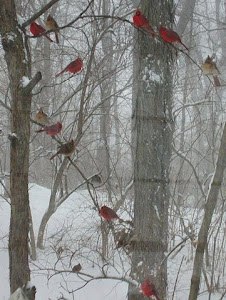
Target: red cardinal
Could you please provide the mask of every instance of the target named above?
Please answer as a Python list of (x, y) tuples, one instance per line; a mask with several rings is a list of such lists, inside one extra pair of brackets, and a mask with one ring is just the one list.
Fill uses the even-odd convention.
[(181, 40), (181, 39), (178, 34), (174, 31), (170, 29), (164, 28), (166, 27), (161, 26), (159, 30), (160, 35), (163, 40), (170, 43), (178, 42), (179, 43), (182, 45), (188, 50), (188, 49), (183, 43)]
[(156, 300), (160, 300), (158, 296), (157, 295), (156, 288), (155, 290), (155, 285), (152, 283), (151, 283), (149, 278), (148, 277), (142, 285), (141, 284), (141, 288), (143, 295), (144, 295), (149, 298), (149, 297), (154, 296), (155, 296)]
[(52, 156), (51, 156), (50, 160), (51, 160), (56, 156), (59, 154), (61, 154), (67, 157), (68, 157), (75, 151), (76, 147), (76, 145), (73, 139), (71, 141), (60, 146), (58, 151)]
[(64, 72), (68, 72), (67, 71), (74, 74), (77, 73), (82, 70), (83, 66), (83, 62), (82, 62), (81, 58), (78, 57), (77, 59), (72, 62), (68, 65), (67, 65), (65, 69), (64, 69), (59, 73), (55, 76), (57, 77), (64, 73)]
[(154, 39), (155, 35), (153, 28), (150, 25), (147, 19), (140, 11), (141, 10), (136, 10), (135, 15), (133, 17), (133, 23), (138, 27), (144, 28), (144, 29), (148, 31), (149, 35), (151, 35)]
[(100, 209), (100, 214), (105, 220), (110, 221), (114, 219), (119, 219), (119, 218), (115, 211), (110, 208), (106, 206), (102, 206)]
[(48, 34), (45, 34), (46, 30), (41, 26), (35, 22), (33, 21), (30, 25), (30, 32), (36, 37), (37, 37), (41, 34), (42, 34), (51, 42), (53, 42), (53, 40), (46, 35)]
[(45, 126), (44, 128), (37, 131), (36, 131), (37, 133), (46, 132), (46, 134), (51, 135), (49, 136), (53, 137), (57, 135), (61, 132), (62, 127), (62, 123), (58, 122), (57, 123), (49, 126)]

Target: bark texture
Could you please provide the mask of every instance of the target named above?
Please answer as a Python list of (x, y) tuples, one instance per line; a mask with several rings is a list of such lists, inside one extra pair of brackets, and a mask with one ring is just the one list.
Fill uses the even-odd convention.
[[(145, 33), (139, 31), (137, 36), (137, 30), (135, 29), (134, 69), (132, 129), (133, 137), (134, 177), (135, 200), (134, 205), (134, 220), (136, 240), (132, 258), (132, 265), (131, 276), (141, 283), (148, 277), (156, 286), (160, 299), (165, 299), (166, 295), (167, 277), (167, 262), (164, 254), (167, 250), (168, 216), (169, 194), (169, 170), (171, 151), (171, 145), (174, 122), (172, 116), (172, 76), (171, 72), (173, 64), (172, 57), (171, 48), (162, 41), (158, 42)], [(140, 8), (153, 26), (160, 24), (167, 27), (171, 27), (173, 20), (173, 0), (150, 1), (145, 0), (141, 2)], [(146, 299), (141, 294), (139, 290), (131, 285), (129, 289), (128, 300)]]
[(10, 271), (10, 286), (12, 294), (18, 287), (23, 286), (30, 278), (30, 273), (28, 261), (28, 247), (29, 217), (28, 173), (29, 163), (29, 148), (30, 124), (31, 92), (33, 88), (41, 78), (41, 74), (37, 73), (35, 77), (30, 82), (26, 87), (22, 86), (21, 81), (23, 76), (29, 76), (30, 72), (30, 68), (26, 62), (25, 49), (22, 33), (18, 28), (15, 4), (13, 0), (0, 0), (0, 30), (3, 48), (5, 52), (5, 59), (7, 64), (10, 88), (11, 96), (11, 132), (10, 139), (11, 143), (10, 152), (10, 183), (11, 205), (11, 217), (10, 224), (9, 247)]

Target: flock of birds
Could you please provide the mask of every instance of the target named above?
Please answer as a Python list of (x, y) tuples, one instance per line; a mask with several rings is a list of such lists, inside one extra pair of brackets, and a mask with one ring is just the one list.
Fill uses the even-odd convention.
[[(54, 137), (60, 133), (63, 126), (61, 122), (56, 122), (58, 123), (49, 126), (49, 120), (48, 116), (44, 112), (41, 107), (35, 117), (36, 122), (44, 128), (36, 131), (38, 133), (44, 132), (52, 137)], [(133, 22), (135, 26), (144, 29), (152, 38), (156, 38), (157, 34), (156, 33), (145, 16), (138, 8), (133, 17)], [(212, 75), (215, 86), (221, 86), (218, 76), (220, 73), (217, 67), (212, 58), (209, 55), (201, 66), (204, 75)], [(181, 40), (180, 36), (174, 31), (170, 29), (160, 26), (159, 31), (159, 35), (161, 39), (168, 43), (178, 43), (182, 45), (185, 49), (189, 51), (189, 50), (186, 46)], [(82, 71), (83, 65), (83, 60), (79, 57), (70, 63), (60, 72), (55, 76), (57, 77), (61, 75), (66, 72), (76, 74)], [(66, 143), (61, 145), (56, 153), (50, 157), (50, 160), (59, 154), (61, 154), (67, 157), (71, 156), (76, 149), (76, 145), (73, 139)], [(154, 296), (156, 300), (160, 300), (157, 294), (154, 284), (153, 284), (148, 277), (141, 285), (141, 290), (144, 296), (149, 298)], [(100, 208), (99, 212), (103, 219), (109, 222), (113, 221), (118, 219), (121, 220), (115, 211), (105, 205)], [(45, 28), (33, 21), (30, 25), (30, 31), (33, 35), (35, 37), (42, 35), (46, 37), (50, 42), (54, 42), (47, 34)], [(59, 43), (59, 36), (58, 36), (60, 28), (54, 18), (50, 14), (45, 22), (47, 29), (55, 32), (56, 43)], [(79, 264), (78, 270), (76, 269), (77, 273), (82, 268)]]

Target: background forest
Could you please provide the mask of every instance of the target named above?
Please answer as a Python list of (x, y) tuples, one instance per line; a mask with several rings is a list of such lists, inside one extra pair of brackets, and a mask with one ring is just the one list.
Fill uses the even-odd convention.
[[(11, 294), (31, 280), (28, 290), (34, 285), (37, 291), (29, 294), (24, 299), (138, 300), (153, 299), (197, 299), (219, 300), (226, 299), (226, 229), (225, 206), (226, 130), (225, 124), (226, 50), (226, 1), (220, 0), (139, 0), (92, 0), (88, 1), (64, 0), (0, 0), (0, 32), (1, 36), (0, 79), (0, 182), (1, 186), (0, 209), (0, 299), (9, 299)], [(166, 43), (159, 34), (160, 25), (176, 30), (188, 51), (179, 43)], [(138, 7), (152, 25), (156, 36), (152, 37), (145, 28), (134, 26), (133, 17)], [(44, 113), (48, 125), (62, 123), (62, 130), (54, 137), (42, 130), (44, 125), (38, 117)], [(59, 147), (73, 139), (76, 149), (69, 158), (60, 154), (50, 160)], [(220, 71), (216, 82), (216, 74), (204, 75), (202, 66), (209, 55)], [(83, 61), (82, 70), (74, 73), (65, 72), (56, 77), (69, 63), (79, 58)], [(119, 218), (108, 222), (101, 216), (99, 210), (105, 205), (113, 209)], [(44, 27), (52, 42), (43, 34), (35, 37), (29, 27), (33, 21)], [(142, 285), (148, 278), (155, 287), (149, 296), (141, 293)], [(49, 30), (45, 23), (49, 14), (56, 20), (59, 27), (57, 31)]]

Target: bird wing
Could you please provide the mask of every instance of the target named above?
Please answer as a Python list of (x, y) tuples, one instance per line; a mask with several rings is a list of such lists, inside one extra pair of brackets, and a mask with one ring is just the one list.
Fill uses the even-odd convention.
[(166, 33), (168, 37), (172, 39), (173, 40), (177, 41), (181, 41), (180, 37), (175, 31), (171, 30), (168, 29)]

